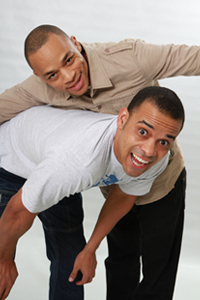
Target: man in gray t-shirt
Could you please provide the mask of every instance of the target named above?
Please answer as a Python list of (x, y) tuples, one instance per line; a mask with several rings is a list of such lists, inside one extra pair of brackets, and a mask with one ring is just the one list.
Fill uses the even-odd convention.
[(79, 270), (82, 274), (82, 278), (75, 283), (78, 286), (91, 281), (94, 275), (96, 265), (95, 252), (102, 240), (119, 220), (132, 208), (138, 196), (148, 192), (154, 179), (164, 170), (168, 162), (170, 148), (183, 126), (184, 120), (184, 112), (182, 104), (176, 94), (168, 89), (159, 87), (150, 87), (142, 90), (134, 98), (128, 108), (123, 108), (117, 117), (109, 115), (101, 115), (89, 112), (55, 110), (49, 107), (33, 108), (25, 112), (0, 127), (0, 139), (3, 143), (0, 151), (1, 167), (7, 171), (28, 179), (22, 187), (10, 200), (0, 220), (1, 233), (0, 238), (0, 297), (6, 298), (17, 276), (17, 270), (13, 259), (18, 239), (30, 228), (35, 217), (49, 208), (56, 209), (56, 204), (64, 197), (95, 186), (113, 185), (100, 214), (93, 234), (85, 247), (76, 258), (73, 271), (66, 274), (70, 283), (74, 281)]

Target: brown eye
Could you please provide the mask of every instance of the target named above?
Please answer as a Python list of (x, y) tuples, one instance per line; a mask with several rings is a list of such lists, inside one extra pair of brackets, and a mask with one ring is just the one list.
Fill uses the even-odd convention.
[(54, 78), (56, 74), (54, 73), (52, 74), (47, 78), (50, 79)]
[(72, 60), (73, 56), (72, 56), (68, 58), (65, 63), (67, 65), (68, 63), (69, 65)]
[(147, 133), (148, 132), (144, 129), (140, 129), (139, 131), (141, 135), (145, 136)]
[(168, 146), (169, 144), (169, 142), (165, 140), (161, 140), (160, 143), (162, 146)]

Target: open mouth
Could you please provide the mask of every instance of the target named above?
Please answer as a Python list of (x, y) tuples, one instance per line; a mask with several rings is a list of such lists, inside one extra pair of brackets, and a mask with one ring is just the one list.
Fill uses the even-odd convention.
[(136, 166), (141, 167), (142, 167), (150, 163), (150, 161), (147, 161), (132, 153), (131, 152), (131, 157), (132, 161)]

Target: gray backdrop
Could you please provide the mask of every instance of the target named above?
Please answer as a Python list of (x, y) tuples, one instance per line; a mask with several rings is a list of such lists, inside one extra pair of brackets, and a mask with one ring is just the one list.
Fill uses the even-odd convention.
[[(140, 38), (153, 43), (174, 43), (199, 44), (200, 14), (200, 2), (196, 0), (185, 1), (181, 0), (170, 0), (166, 1), (156, 0), (142, 0), (138, 1), (132, 0), (76, 0), (72, 1), (52, 0), (0, 0), (0, 92), (22, 81), (32, 73), (27, 65), (23, 56), (23, 43), (26, 36), (37, 25), (47, 23), (59, 26), (69, 34), (76, 36), (79, 41), (92, 42), (118, 41), (125, 38)], [(162, 80), (161, 84), (175, 90), (182, 100), (186, 110), (186, 123), (184, 129), (179, 138), (184, 152), (188, 175), (188, 183), (186, 205), (186, 217), (184, 235), (180, 262), (174, 299), (179, 300), (187, 299), (198, 300), (200, 292), (200, 241), (199, 237), (200, 225), (200, 204), (199, 200), (200, 192), (199, 184), (200, 158), (199, 152), (200, 148), (199, 134), (200, 120), (199, 116), (200, 112), (199, 95), (200, 89), (198, 77), (185, 78), (180, 77), (171, 79)], [(8, 299), (12, 300), (21, 299), (47, 299), (49, 266), (45, 253), (44, 239), (40, 222), (36, 220), (33, 227), (19, 242), (16, 260), (20, 275)], [(105, 299), (105, 273), (103, 261), (107, 253), (106, 242), (104, 241), (97, 252), (98, 264), (96, 277), (92, 283), (86, 286), (86, 300), (100, 300)], [(84, 193), (85, 219), (85, 228), (86, 236), (89, 237), (103, 200), (98, 188)]]

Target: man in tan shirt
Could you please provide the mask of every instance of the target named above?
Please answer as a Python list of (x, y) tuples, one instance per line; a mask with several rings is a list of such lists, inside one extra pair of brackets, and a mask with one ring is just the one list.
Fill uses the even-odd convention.
[[(200, 47), (181, 45), (152, 45), (140, 40), (125, 40), (119, 43), (93, 44), (78, 43), (74, 36), (70, 38), (56, 27), (46, 26), (40, 26), (33, 31), (26, 40), (26, 49), (30, 52), (24, 51), (34, 74), (22, 83), (4, 92), (0, 98), (0, 122), (8, 120), (18, 113), (32, 106), (48, 104), (56, 107), (87, 109), (99, 112), (118, 114), (121, 108), (128, 105), (135, 94), (144, 87), (158, 84), (157, 79), (181, 75), (200, 75)], [(108, 236), (109, 256), (106, 260), (107, 276), (107, 299), (164, 299), (172, 299), (173, 292), (180, 250), (183, 224), (184, 208), (185, 176), (184, 162), (179, 148), (176, 143), (171, 152), (171, 158), (168, 167), (155, 181), (149, 194), (139, 198), (134, 208), (125, 218), (120, 221)], [(63, 282), (53, 280), (51, 284), (51, 289), (62, 289)], [(144, 277), (139, 286), (140, 269), (140, 255), (142, 259)], [(50, 258), (52, 265), (57, 261), (51, 255)]]

